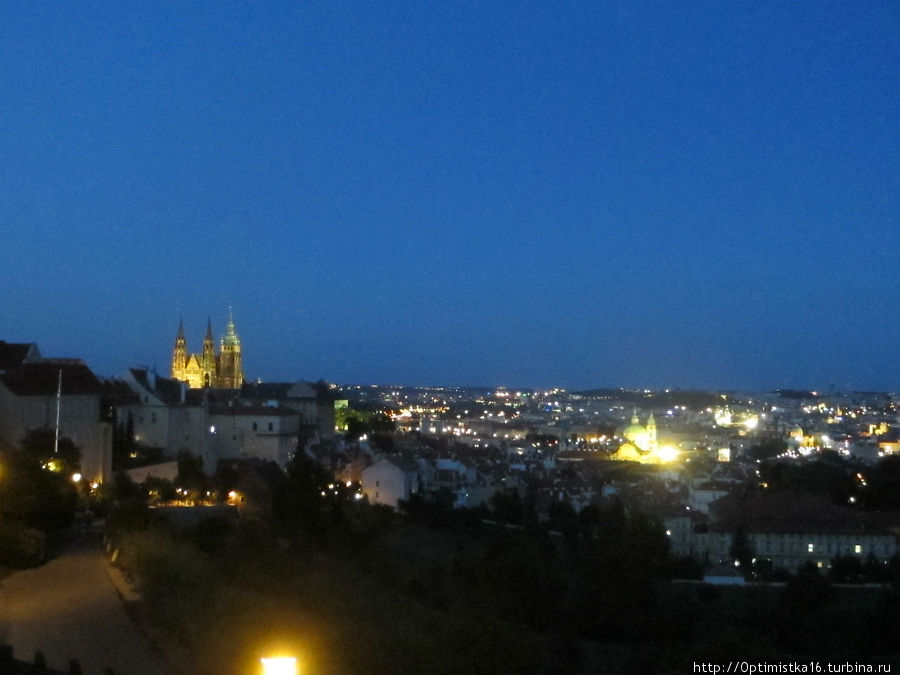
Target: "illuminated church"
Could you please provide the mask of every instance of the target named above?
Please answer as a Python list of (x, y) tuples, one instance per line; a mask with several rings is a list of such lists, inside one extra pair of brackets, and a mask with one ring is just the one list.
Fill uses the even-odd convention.
[(229, 307), (229, 316), (225, 336), (221, 338), (218, 353), (216, 350), (210, 321), (209, 321), (201, 353), (188, 353), (186, 340), (183, 327), (183, 321), (180, 321), (172, 356), (171, 377), (187, 383), (190, 388), (202, 388), (206, 387), (230, 389), (238, 389), (242, 386), (244, 379), (242, 364), (241, 342), (236, 332), (232, 314)]
[(651, 411), (646, 427), (640, 424), (636, 410), (630, 424), (621, 432), (625, 440), (616, 454), (614, 458), (632, 461), (650, 461), (658, 448), (657, 432), (655, 419)]
[(657, 436), (657, 427), (655, 418), (651, 412), (647, 420), (646, 426), (641, 425), (635, 410), (630, 423), (621, 433), (625, 441), (612, 456), (612, 459), (645, 463), (659, 463), (672, 461), (678, 454), (677, 450), (671, 446), (661, 446)]

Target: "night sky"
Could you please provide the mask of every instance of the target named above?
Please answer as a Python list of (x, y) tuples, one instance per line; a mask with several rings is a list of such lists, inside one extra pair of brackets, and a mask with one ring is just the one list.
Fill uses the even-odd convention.
[(782, 387), (900, 390), (900, 4), (892, 1), (803, 2), (539, 1), (291, 2), (6, 2), (0, 12), (0, 220), (3, 284), (0, 296), (0, 340), (37, 342), (45, 356), (82, 356), (99, 375), (121, 375), (128, 366), (151, 365), (167, 376), (175, 332), (183, 315), (189, 348), (199, 352), (208, 317), (219, 337), (232, 305), (249, 378), (394, 384), (763, 389)]

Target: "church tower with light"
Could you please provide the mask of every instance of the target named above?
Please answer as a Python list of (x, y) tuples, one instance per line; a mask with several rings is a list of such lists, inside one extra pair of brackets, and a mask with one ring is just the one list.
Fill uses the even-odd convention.
[(220, 350), (216, 352), (211, 323), (208, 319), (207, 330), (203, 342), (202, 353), (189, 354), (183, 326), (183, 320), (180, 321), (174, 344), (171, 368), (171, 378), (188, 383), (189, 388), (215, 388), (238, 389), (243, 385), (244, 379), (242, 360), (241, 342), (236, 331), (231, 308), (229, 308), (229, 317), (225, 335), (220, 342)]
[(225, 335), (221, 341), (218, 363), (218, 371), (219, 387), (237, 389), (241, 387), (243, 379), (241, 343), (235, 329), (231, 308), (229, 308), (229, 318)]

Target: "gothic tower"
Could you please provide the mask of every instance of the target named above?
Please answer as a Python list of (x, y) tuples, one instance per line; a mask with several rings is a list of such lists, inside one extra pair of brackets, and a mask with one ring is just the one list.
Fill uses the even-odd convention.
[(217, 367), (214, 340), (211, 325), (211, 319), (208, 318), (208, 324), (206, 333), (203, 344), (203, 349), (200, 361), (202, 372), (202, 379), (204, 387), (214, 386), (217, 378)]
[(184, 371), (187, 361), (187, 353), (186, 340), (183, 327), (183, 318), (180, 319), (178, 331), (175, 340), (172, 359), (171, 370), (171, 378), (179, 380), (185, 380)]
[(229, 318), (225, 335), (221, 341), (219, 360), (219, 387), (236, 389), (241, 387), (243, 383), (242, 361), (240, 340), (236, 332), (231, 308), (229, 306)]

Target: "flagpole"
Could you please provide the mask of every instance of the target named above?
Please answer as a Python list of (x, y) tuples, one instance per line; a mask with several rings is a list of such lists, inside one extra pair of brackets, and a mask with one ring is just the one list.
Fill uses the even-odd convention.
[(54, 454), (58, 454), (60, 419), (61, 396), (62, 374), (62, 369), (59, 369), (58, 374), (58, 385), (56, 399), (56, 416), (54, 440)]

